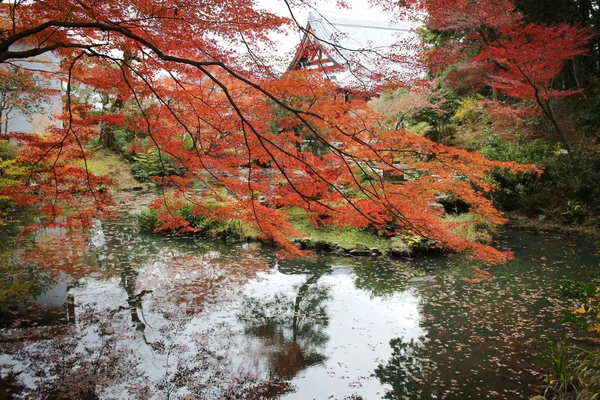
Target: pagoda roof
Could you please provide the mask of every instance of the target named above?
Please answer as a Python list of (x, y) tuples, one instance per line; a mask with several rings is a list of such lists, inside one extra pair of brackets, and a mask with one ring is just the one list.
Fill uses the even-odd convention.
[[(417, 24), (403, 21), (393, 23), (373, 20), (344, 18), (317, 12), (310, 12), (302, 42), (296, 55), (288, 69), (320, 69), (326, 71), (328, 78), (345, 87), (358, 87), (368, 88), (380, 81), (402, 76), (403, 78), (416, 72), (416, 68), (413, 59), (415, 54), (414, 47), (418, 39), (416, 34)], [(317, 47), (325, 54), (310, 62), (303, 57), (303, 49), (310, 45)]]

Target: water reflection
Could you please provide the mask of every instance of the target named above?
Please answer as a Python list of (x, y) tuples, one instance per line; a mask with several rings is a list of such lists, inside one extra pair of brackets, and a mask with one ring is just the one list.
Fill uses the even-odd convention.
[[(74, 322), (74, 307), (73, 298), (67, 292), (70, 283), (77, 270), (83, 274), (89, 273), (93, 268), (82, 267), (88, 260), (80, 249), (87, 248), (86, 236), (70, 235), (62, 229), (46, 229), (36, 233), (33, 241), (17, 236), (9, 237), (3, 244), (6, 248), (8, 243), (14, 246), (12, 251), (5, 249), (0, 256), (0, 273), (3, 277), (0, 281), (0, 327), (24, 328), (30, 326), (46, 326)], [(60, 252), (66, 249), (66, 255)]]
[[(597, 262), (581, 243), (577, 253), (566, 239), (509, 231), (504, 240), (516, 245), (516, 261), (493, 269), (494, 279), (474, 286), (461, 279), (472, 270), (472, 261), (458, 257), (438, 257), (405, 262), (385, 259), (321, 257), (299, 260), (276, 260), (271, 249), (249, 244), (233, 244), (139, 233), (131, 216), (126, 214), (118, 221), (100, 223), (87, 235), (71, 232), (46, 232), (27, 242), (15, 238), (13, 249), (0, 262), (5, 277), (0, 300), (3, 327), (20, 328), (0, 330), (2, 382), (29, 398), (112, 398), (285, 399), (328, 398), (401, 399), (486, 397), (523, 398), (538, 379), (533, 373), (535, 360), (524, 343), (559, 328), (560, 303), (552, 287), (564, 277), (580, 280), (595, 269)], [(36, 304), (61, 310), (60, 318), (44, 319), (22, 304)], [(417, 272), (438, 277), (409, 280)]]
[(425, 346), (420, 342), (413, 339), (405, 343), (401, 338), (391, 339), (389, 344), (392, 349), (392, 354), (388, 361), (384, 364), (380, 364), (375, 370), (375, 376), (379, 379), (382, 384), (392, 387), (387, 390), (383, 398), (393, 400), (407, 399), (412, 398), (416, 399), (437, 398), (441, 398), (441, 393), (438, 392), (435, 382), (436, 374), (432, 367), (432, 363), (426, 355), (424, 349)]
[(565, 327), (561, 322), (562, 312), (574, 306), (560, 298), (557, 287), (563, 278), (586, 280), (593, 276), (597, 270), (598, 258), (594, 256), (593, 243), (576, 238), (514, 230), (507, 230), (502, 237), (503, 243), (508, 244), (515, 252), (516, 259), (505, 265), (489, 268), (494, 275), (493, 279), (473, 284), (462, 279), (472, 271), (473, 261), (463, 257), (453, 257), (449, 265), (436, 271), (438, 278), (415, 286), (422, 297), (420, 326), (424, 329), (424, 334), (414, 341), (401, 336), (391, 341), (392, 355), (375, 370), (375, 375), (388, 387), (385, 396), (391, 399), (443, 398), (454, 399), (492, 397), (506, 399), (526, 398), (541, 380), (540, 373), (545, 368), (531, 351), (548, 337), (558, 340), (563, 336)]
[(244, 324), (246, 333), (260, 338), (264, 345), (263, 349), (268, 353), (263, 355), (268, 359), (268, 380), (272, 379), (288, 381), (292, 379), (302, 370), (312, 365), (321, 363), (327, 358), (322, 352), (324, 346), (329, 339), (325, 330), (329, 322), (326, 303), (330, 296), (328, 286), (319, 284), (319, 279), (330, 270), (326, 267), (316, 269), (300, 284), (292, 287), (294, 297), (282, 292), (278, 292), (271, 296), (257, 296), (245, 295), (237, 318)]

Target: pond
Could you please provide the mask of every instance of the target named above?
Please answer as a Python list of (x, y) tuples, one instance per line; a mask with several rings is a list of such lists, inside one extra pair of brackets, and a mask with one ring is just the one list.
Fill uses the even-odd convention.
[[(85, 235), (50, 229), (28, 236), (18, 236), (11, 227), (4, 227), (0, 264), (3, 271), (1, 302), (0, 363), (3, 390), (21, 393), (16, 398), (133, 399), (458, 399), (470, 398), (521, 399), (533, 393), (544, 367), (534, 353), (551, 339), (562, 337), (562, 310), (574, 306), (561, 299), (557, 288), (563, 279), (590, 280), (599, 268), (593, 241), (562, 234), (507, 229), (498, 237), (498, 246), (513, 249), (516, 258), (503, 266), (484, 267), (463, 256), (436, 256), (405, 260), (364, 257), (349, 258), (324, 255), (289, 260), (276, 258), (275, 249), (257, 244), (238, 244), (200, 239), (138, 233), (131, 197), (118, 220), (99, 222)], [(493, 278), (475, 283), (462, 279), (473, 275), (473, 264), (491, 271)]]

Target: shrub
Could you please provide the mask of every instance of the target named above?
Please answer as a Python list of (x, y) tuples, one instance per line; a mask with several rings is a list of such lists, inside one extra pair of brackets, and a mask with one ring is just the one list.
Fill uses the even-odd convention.
[(135, 161), (131, 168), (134, 178), (142, 182), (148, 181), (153, 176), (161, 176), (180, 175), (181, 171), (175, 167), (173, 160), (167, 155), (154, 149), (150, 149), (145, 153), (139, 154), (133, 157)]
[(144, 232), (153, 232), (162, 225), (158, 219), (158, 216), (161, 212), (157, 210), (147, 209), (142, 209), (136, 216), (139, 229)]
[(464, 98), (458, 100), (458, 106), (454, 115), (452, 119), (459, 124), (472, 124), (476, 122), (481, 119), (484, 114), (484, 108), (482, 104), (481, 97), (477, 95), (476, 96)]
[(490, 244), (492, 241), (492, 235), (495, 230), (493, 224), (469, 213), (461, 213), (463, 214), (451, 215), (447, 215), (444, 220), (457, 226), (454, 230), (456, 234), (463, 238), (481, 243)]
[(497, 191), (492, 194), (494, 200), (505, 210), (509, 210), (518, 208), (535, 213), (543, 212), (569, 223), (581, 223), (588, 213), (597, 213), (599, 208), (600, 190), (600, 158), (594, 150), (583, 148), (576, 149), (570, 156), (556, 144), (537, 140), (525, 141), (520, 138), (514, 141), (502, 140), (494, 135), (489, 135), (481, 151), (489, 159), (534, 164), (544, 167), (544, 171), (541, 177), (531, 174), (514, 174), (500, 170), (495, 170), (489, 178), (497, 185)]
[(600, 390), (600, 353), (597, 349), (589, 350), (567, 345), (566, 339), (559, 343), (549, 342), (545, 348), (537, 351), (538, 355), (547, 366), (547, 371), (543, 388), (543, 398), (561, 400), (589, 400), (596, 399)]
[(432, 129), (431, 125), (429, 123), (425, 122), (420, 122), (410, 127), (409, 130), (414, 133), (422, 136), (425, 132)]
[(133, 176), (137, 181), (141, 182), (145, 182), (149, 181), (150, 177), (147, 170), (141, 163), (135, 162), (131, 164), (131, 172)]
[(16, 156), (17, 150), (17, 146), (10, 144), (8, 140), (0, 140), (0, 160), (11, 160), (15, 158)]
[[(25, 168), (18, 164), (16, 160), (17, 146), (11, 144), (7, 141), (0, 141), (0, 189), (10, 186), (25, 178), (27, 172)], [(0, 220), (1, 222), (2, 215), (14, 207), (14, 201), (7, 196), (0, 196)]]
[(440, 139), (442, 143), (448, 143), (448, 142), (456, 137), (458, 133), (458, 126), (454, 124), (448, 124), (444, 125), (439, 128), (439, 132), (441, 133), (441, 139)]
[[(238, 239), (252, 236), (252, 232), (239, 220), (235, 219), (229, 219), (222, 221), (217, 221), (208, 217), (197, 215), (192, 213), (194, 205), (190, 204), (174, 211), (188, 222), (190, 227), (197, 229), (199, 233), (227, 239), (233, 238)], [(160, 228), (163, 224), (158, 217), (164, 210), (144, 209), (137, 214), (137, 220), (140, 231), (147, 232), (153, 232), (158, 228)]]
[(126, 150), (136, 138), (136, 132), (124, 128), (115, 129), (114, 135), (115, 137), (115, 146), (117, 150), (121, 153), (126, 153)]

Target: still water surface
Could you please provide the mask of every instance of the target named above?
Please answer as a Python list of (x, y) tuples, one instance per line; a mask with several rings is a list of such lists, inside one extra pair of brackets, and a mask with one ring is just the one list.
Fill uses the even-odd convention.
[(573, 306), (562, 301), (556, 289), (563, 279), (589, 280), (599, 268), (593, 241), (570, 236), (505, 229), (497, 245), (514, 250), (516, 259), (503, 266), (484, 267), (494, 275), (494, 280), (472, 284), (462, 278), (472, 276), (473, 261), (461, 256), (440, 256), (406, 260), (322, 256), (290, 260), (277, 259), (272, 248), (251, 244), (232, 244), (215, 241), (138, 233), (133, 212), (125, 210), (117, 221), (99, 222), (87, 236), (52, 230), (21, 238), (5, 229), (0, 263), (5, 279), (2, 288), (0, 347), (3, 377), (10, 371), (20, 372), (21, 397), (47, 398), (62, 392), (65, 398), (276, 399), (460, 399), (471, 398), (520, 399), (532, 393), (543, 369), (533, 352), (549, 338), (561, 337), (561, 309)]

